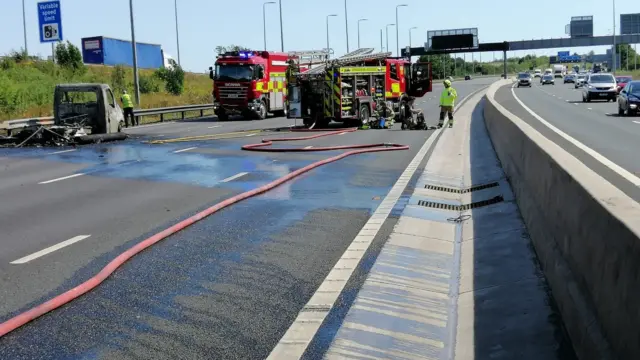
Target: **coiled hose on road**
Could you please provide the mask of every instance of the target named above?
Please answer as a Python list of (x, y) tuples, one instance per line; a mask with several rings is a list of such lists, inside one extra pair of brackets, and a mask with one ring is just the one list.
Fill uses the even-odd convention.
[(303, 148), (268, 148), (274, 142), (307, 140), (350, 132), (354, 132), (358, 128), (349, 128), (339, 130), (327, 129), (323, 130), (303, 129), (292, 129), (291, 132), (314, 132), (323, 131), (323, 133), (301, 137), (270, 139), (263, 139), (261, 143), (246, 145), (242, 146), (242, 150), (264, 152), (308, 152), (355, 149), (326, 159), (315, 162), (260, 187), (237, 195), (216, 204), (138, 243), (119, 255), (106, 265), (99, 273), (77, 286), (0, 324), (0, 338), (33, 320), (72, 301), (97, 287), (127, 261), (142, 251), (163, 240), (181, 230), (233, 204), (268, 191), (305, 173), (320, 166), (337, 161), (350, 156), (364, 153), (390, 151), (408, 150), (409, 146), (397, 144), (374, 144)]

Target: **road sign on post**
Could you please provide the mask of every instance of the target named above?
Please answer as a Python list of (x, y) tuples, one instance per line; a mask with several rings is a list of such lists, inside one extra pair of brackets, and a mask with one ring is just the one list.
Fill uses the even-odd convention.
[(37, 3), (38, 8), (39, 30), (41, 43), (48, 43), (63, 41), (63, 37), (60, 0), (55, 0), (53, 1), (46, 1)]

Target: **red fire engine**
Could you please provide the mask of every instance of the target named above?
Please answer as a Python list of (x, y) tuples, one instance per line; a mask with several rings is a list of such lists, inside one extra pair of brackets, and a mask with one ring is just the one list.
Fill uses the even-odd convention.
[(214, 82), (213, 98), (214, 102), (214, 110), (219, 119), (224, 121), (231, 115), (239, 114), (246, 118), (266, 119), (268, 112), (278, 116), (286, 115), (287, 109), (285, 105), (286, 93), (286, 71), (289, 65), (288, 60), (294, 60), (304, 71), (314, 64), (322, 62), (327, 59), (327, 53), (320, 51), (293, 52), (287, 53), (263, 51), (231, 51), (218, 56), (215, 63), (215, 70), (210, 67), (210, 76)]
[(305, 125), (309, 126), (315, 123), (320, 126), (325, 126), (332, 120), (343, 122), (358, 126), (367, 122), (379, 102), (383, 102), (396, 113), (396, 121), (402, 122), (411, 112), (412, 99), (423, 95), (432, 90), (431, 63), (413, 63), (403, 58), (391, 58), (391, 53), (386, 52), (370, 54), (373, 49), (359, 49), (340, 58), (328, 62), (324, 65), (299, 74), (289, 85), (289, 117), (302, 117)]

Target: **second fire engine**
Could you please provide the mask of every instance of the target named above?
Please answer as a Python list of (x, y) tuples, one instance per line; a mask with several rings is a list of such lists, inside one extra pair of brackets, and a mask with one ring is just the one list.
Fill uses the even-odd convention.
[(324, 65), (297, 74), (288, 79), (288, 100), (289, 104), (288, 118), (302, 118), (305, 126), (326, 126), (332, 120), (346, 123), (350, 125), (360, 126), (369, 122), (369, 117), (381, 103), (394, 111), (395, 120), (404, 123), (405, 118), (412, 116), (413, 100), (432, 90), (431, 63), (410, 63), (409, 59), (391, 57), (391, 53), (387, 52), (372, 54), (373, 49), (359, 49), (340, 58), (329, 61)]

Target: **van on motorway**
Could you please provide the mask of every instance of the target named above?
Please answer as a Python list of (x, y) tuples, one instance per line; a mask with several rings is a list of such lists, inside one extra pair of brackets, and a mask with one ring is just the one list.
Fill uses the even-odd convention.
[(534, 78), (537, 78), (542, 76), (542, 73), (541, 69), (535, 69), (534, 72)]

